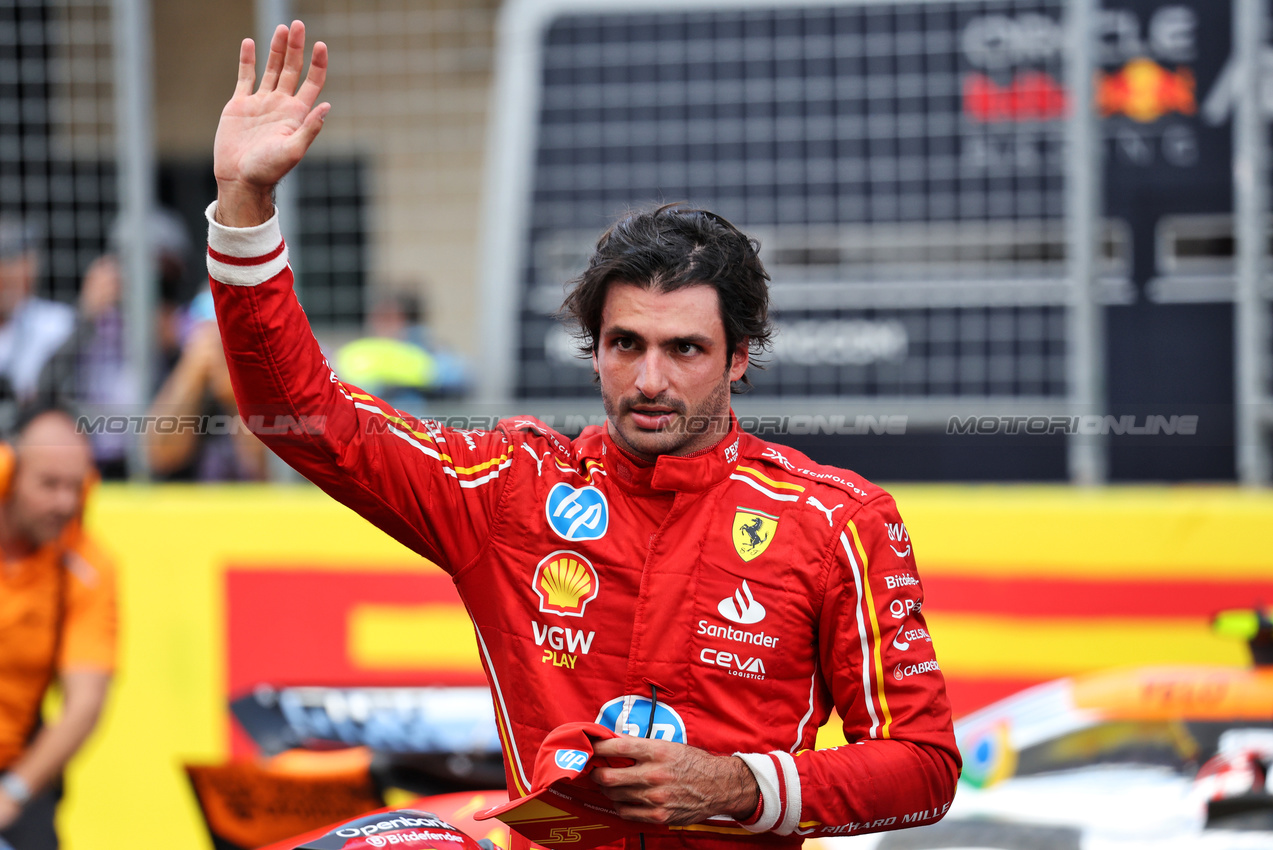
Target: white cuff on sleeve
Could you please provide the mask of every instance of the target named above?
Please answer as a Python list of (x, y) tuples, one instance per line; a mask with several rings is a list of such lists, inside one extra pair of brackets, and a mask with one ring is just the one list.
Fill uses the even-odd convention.
[(235, 228), (222, 225), (215, 220), (217, 202), (213, 201), (204, 212), (208, 222), (208, 271), (213, 279), (225, 284), (251, 286), (262, 283), (278, 275), (288, 265), (288, 251), (279, 226), (277, 209), (269, 220), (253, 227)]
[(799, 775), (794, 758), (790, 753), (782, 751), (773, 751), (770, 755), (780, 764), (783, 777), (785, 794), (782, 817), (773, 830), (778, 835), (791, 835), (799, 825), (802, 803), (801, 787)]
[(753, 824), (739, 824), (748, 831), (755, 833), (769, 832), (778, 824), (782, 808), (781, 778), (774, 762), (769, 755), (758, 753), (745, 753), (737, 752), (733, 755), (743, 760), (755, 777), (763, 800), (761, 817)]

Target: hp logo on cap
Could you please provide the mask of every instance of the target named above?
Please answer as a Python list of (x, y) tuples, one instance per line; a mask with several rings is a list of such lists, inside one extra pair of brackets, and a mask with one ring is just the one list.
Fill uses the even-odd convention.
[(576, 771), (582, 770), (587, 763), (590, 754), (580, 750), (568, 749), (560, 749), (555, 752), (554, 761), (558, 767), (565, 770)]

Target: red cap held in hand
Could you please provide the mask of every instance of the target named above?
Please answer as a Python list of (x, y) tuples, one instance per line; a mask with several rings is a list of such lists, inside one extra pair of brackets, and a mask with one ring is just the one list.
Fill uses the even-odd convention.
[(619, 733), (595, 723), (575, 722), (556, 727), (544, 740), (536, 757), (531, 793), (503, 805), (474, 814), (475, 821), (496, 817), (533, 842), (550, 848), (568, 845), (575, 850), (582, 850), (640, 832), (663, 832), (663, 828), (624, 820), (615, 813), (613, 804), (586, 775), (599, 764), (616, 767), (631, 766), (632, 760), (596, 759), (593, 749), (594, 740), (617, 738)]

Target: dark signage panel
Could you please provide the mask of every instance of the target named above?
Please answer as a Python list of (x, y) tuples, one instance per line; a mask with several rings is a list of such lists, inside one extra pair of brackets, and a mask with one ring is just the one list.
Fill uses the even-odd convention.
[(579, 271), (598, 232), (625, 209), (681, 199), (713, 209), (759, 237), (772, 276), (779, 335), (767, 371), (755, 378), (758, 395), (887, 397), (982, 396), (1057, 398), (1065, 394), (1063, 89), (1060, 2), (954, 2), (912, 4), (874, 3), (755, 11), (721, 10), (647, 14), (616, 13), (560, 16), (547, 28), (521, 329), (519, 395), (529, 398), (591, 395), (591, 373), (552, 320), (565, 280)]
[[(571, 14), (552, 19), (542, 39), (542, 77), (519, 313), (519, 367), (514, 392), (524, 400), (595, 397), (592, 372), (554, 318), (566, 281), (581, 270), (598, 233), (625, 210), (681, 200), (715, 210), (761, 239), (780, 331), (767, 370), (753, 377), (756, 396), (798, 400), (832, 397), (871, 401), (979, 398), (1055, 402), (1066, 399), (1066, 118), (1072, 105), (1066, 86), (1064, 2), (944, 2)], [(1109, 1), (1099, 13), (1094, 106), (1101, 118), (1105, 221), (1098, 270), (1106, 303), (1108, 413), (1200, 416), (1192, 441), (1119, 438), (1110, 445), (1115, 478), (1232, 478), (1232, 118), (1234, 102), (1229, 3)], [(957, 458), (973, 444), (929, 435), (892, 439), (875, 474), (893, 477), (972, 477)], [(1064, 440), (1035, 440), (1036, 463), (1011, 452), (990, 452), (989, 462), (1015, 457), (1000, 477), (1063, 475)], [(843, 450), (841, 440), (827, 442), (821, 457)]]
[(1117, 413), (1198, 415), (1198, 433), (1188, 440), (1113, 440), (1110, 444), (1111, 477), (1117, 480), (1157, 479), (1231, 479), (1235, 474), (1233, 447), (1233, 354), (1232, 121), (1236, 94), (1231, 56), (1231, 3), (1191, 2), (1107, 2), (1102, 21), (1097, 107), (1104, 116), (1104, 191), (1106, 215), (1124, 222), (1133, 245), (1131, 271), (1138, 296), (1134, 303), (1107, 309), (1107, 394), (1110, 411)]

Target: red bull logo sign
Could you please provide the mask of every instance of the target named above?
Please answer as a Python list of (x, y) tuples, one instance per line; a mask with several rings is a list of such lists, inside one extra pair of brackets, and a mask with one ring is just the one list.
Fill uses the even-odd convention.
[(1123, 115), (1139, 123), (1151, 123), (1170, 113), (1192, 115), (1196, 113), (1195, 80), (1192, 70), (1183, 67), (1171, 72), (1150, 58), (1138, 57), (1126, 63), (1120, 70), (1110, 73), (1099, 73), (1096, 84), (1096, 104), (1102, 117)]

